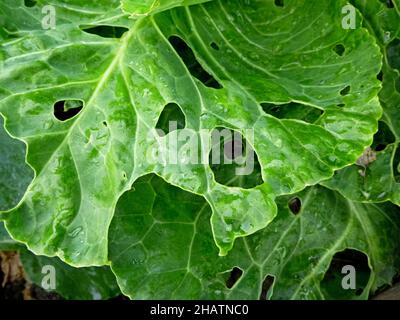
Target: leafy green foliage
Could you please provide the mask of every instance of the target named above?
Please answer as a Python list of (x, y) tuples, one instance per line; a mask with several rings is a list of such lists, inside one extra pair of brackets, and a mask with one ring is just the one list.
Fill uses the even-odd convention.
[[(54, 281), (55, 288), (48, 290), (56, 292), (65, 299), (96, 300), (112, 298), (120, 294), (120, 291), (115, 278), (109, 267), (90, 267), (77, 269), (68, 265), (57, 258), (51, 258), (43, 256), (38, 256), (26, 249), (24, 245), (12, 239), (4, 227), (4, 223), (0, 223), (0, 251), (18, 251), (28, 281), (35, 284), (40, 287), (43, 287), (43, 282), (50, 271), (54, 273)], [(50, 265), (51, 269), (47, 269)]]
[[(391, 281), (400, 265), (400, 208), (390, 204), (381, 205), (352, 202), (335, 192), (319, 187), (312, 187), (296, 195), (302, 203), (300, 212), (295, 216), (287, 205), (292, 196), (279, 197), (279, 215), (269, 227), (258, 233), (237, 242), (234, 248), (227, 257), (219, 257), (212, 241), (211, 230), (208, 224), (211, 209), (202, 198), (170, 186), (159, 177), (148, 176), (135, 183), (132, 190), (123, 195), (117, 207), (110, 233), (110, 258), (122, 292), (134, 299), (257, 299), (261, 296), (263, 282), (267, 275), (275, 277), (274, 285), (269, 294), (272, 299), (317, 299), (334, 298), (327, 293), (321, 283), (335, 253), (352, 248), (368, 254), (371, 274), (360, 297), (353, 291), (347, 298), (366, 298), (371, 290)], [(244, 273), (230, 290), (226, 284), (230, 271), (237, 266)], [(332, 285), (337, 298), (346, 293), (339, 282)]]
[[(108, 267), (103, 267), (99, 268), (93, 267), (78, 269), (71, 267), (57, 258), (52, 258), (41, 256), (37, 256), (25, 248), (24, 245), (12, 239), (5, 228), (3, 222), (0, 222), (0, 251), (18, 251), (28, 280), (37, 285), (42, 287), (42, 282), (48, 270), (43, 268), (47, 266), (53, 267), (55, 272), (55, 291), (64, 298), (69, 299), (105, 299), (114, 297), (120, 293), (114, 276)], [(0, 170), (2, 173), (1, 191), (0, 208), (7, 209), (14, 206), (20, 200), (32, 177), (31, 171), (25, 163), (24, 158), (24, 152), (25, 148), (22, 143), (10, 138), (6, 133), (3, 128), (0, 128), (0, 143), (1, 149)]]
[(51, 258), (43, 256), (38, 256), (27, 250), (24, 245), (11, 239), (4, 227), (3, 223), (0, 223), (0, 251), (18, 251), (28, 281), (42, 287), (44, 282), (47, 286), (50, 280), (46, 280), (46, 276), (49, 277), (49, 272), (54, 272), (54, 288), (47, 290), (56, 292), (63, 297), (61, 298), (79, 300), (96, 300), (112, 298), (120, 294), (120, 291), (114, 276), (109, 267), (93, 267), (76, 269), (68, 265), (57, 258)]
[[(330, 177), (334, 170), (354, 162), (371, 140), (381, 112), (376, 95), (380, 86), (376, 78), (381, 58), (371, 36), (360, 27), (350, 34), (341, 28), (341, 2), (330, 3), (311, 1), (299, 5), (293, 2), (282, 8), (256, 1), (250, 7), (245, 0), (234, 4), (217, 2), (165, 11), (157, 16), (138, 19), (121, 39), (105, 38), (82, 32), (74, 20), (63, 14), (55, 31), (33, 31), (16, 42), (5, 42), (1, 48), (4, 64), (0, 110), (7, 120), (7, 130), (30, 145), (27, 160), (37, 173), (20, 205), (6, 215), (6, 225), (13, 237), (26, 243), (38, 254), (57, 255), (75, 266), (100, 265), (107, 262), (107, 234), (117, 200), (138, 177), (153, 172), (162, 176), (170, 183), (205, 197), (214, 212), (211, 219), (214, 239), (223, 256), (231, 249), (236, 238), (249, 235), (267, 226), (276, 215), (275, 196), (295, 192)], [(215, 181), (211, 168), (207, 165), (179, 163), (175, 166), (149, 162), (148, 150), (157, 148), (162, 138), (149, 134), (166, 104), (173, 101), (179, 105), (186, 117), (186, 130), (204, 146), (210, 137), (200, 134), (200, 129), (226, 127), (237, 130), (252, 142), (260, 163), (264, 183), (254, 188), (245, 190), (223, 186)], [(310, 124), (300, 121), (279, 119), (264, 113), (259, 104), (263, 102), (286, 103), (292, 100), (325, 112), (317, 123)], [(223, 88), (217, 90), (205, 86), (190, 73), (167, 39), (173, 35), (178, 35), (187, 42), (204, 68), (212, 72)], [(52, 108), (57, 101), (70, 99), (84, 101), (83, 110), (69, 121), (60, 122), (53, 117)], [(265, 37), (237, 15), (239, 11), (255, 25), (266, 23), (275, 37)], [(320, 13), (310, 29), (302, 18), (311, 11)], [(347, 48), (347, 53), (340, 57), (331, 47), (339, 43)], [(295, 34), (302, 30), (294, 42), (288, 42), (286, 34)], [(284, 24), (267, 23), (282, 16)], [(219, 43), (219, 51), (209, 46), (210, 42)], [(254, 138), (247, 135), (249, 127), (254, 129)], [(177, 149), (186, 149), (188, 142), (183, 142)], [(349, 88), (349, 93), (343, 96), (343, 88)], [(29, 222), (21, 225), (22, 217)], [(46, 142), (46, 153), (41, 149)], [(336, 107), (344, 102), (345, 108)]]
[(22, 250), (20, 254), (21, 261), (29, 280), (39, 286), (42, 286), (43, 279), (48, 271), (45, 266), (54, 267), (55, 275), (55, 289), (53, 290), (66, 299), (81, 300), (101, 300), (113, 298), (121, 294), (115, 278), (109, 267), (90, 267), (77, 269), (68, 265), (57, 258), (50, 258), (42, 256), (37, 256), (26, 250)]
[(383, 87), (379, 95), (384, 111), (382, 120), (388, 129), (379, 131), (376, 137), (377, 143), (383, 150), (376, 150), (372, 161), (362, 165), (354, 165), (342, 170), (330, 181), (324, 184), (339, 191), (352, 200), (370, 202), (378, 202), (391, 201), (400, 206), (400, 153), (399, 149), (400, 137), (400, 118), (399, 114), (400, 98), (400, 67), (397, 62), (400, 58), (400, 48), (395, 46), (400, 40), (400, 2), (393, 1), (397, 5), (393, 8), (385, 3), (377, 1), (353, 1), (362, 12), (366, 20), (365, 24), (372, 34), (376, 35), (378, 43), (384, 56), (382, 73)]
[[(0, 207), (7, 231), (0, 227), (0, 248), (18, 248), (32, 282), (40, 282), (40, 266), (53, 262), (61, 276), (58, 285), (66, 298), (108, 298), (117, 292), (108, 268), (92, 268), (110, 264), (123, 293), (134, 299), (160, 298), (203, 299), (365, 299), (379, 287), (389, 284), (399, 271), (399, 168), (400, 42), (399, 2), (354, 0), (356, 29), (347, 30), (342, 27), (342, 9), (348, 1), (288, 0), (283, 2), (252, 0), (163, 0), (37, 1), (28, 6), (23, 0), (5, 0), (0, 3), (0, 113), (4, 117), (6, 132), (0, 132)], [(241, 166), (188, 161), (193, 139), (180, 139), (176, 144), (169, 142), (181, 135), (195, 139), (202, 158), (211, 158), (212, 131), (225, 128), (236, 133), (249, 144), (242, 151), (247, 155), (254, 150), (254, 171), (248, 176), (237, 176), (236, 169)], [(344, 290), (341, 285), (341, 260), (347, 249), (357, 250), (348, 259), (364, 262), (357, 272), (358, 289)], [(56, 12), (56, 27), (44, 30), (42, 8), (49, 4)], [(78, 285), (88, 283), (88, 290), (79, 287), (74, 296), (66, 277), (71, 274)], [(178, 151), (176, 164), (165, 161), (173, 151)], [(162, 160), (153, 162), (153, 150)], [(177, 127), (171, 129), (169, 121), (177, 121)]]

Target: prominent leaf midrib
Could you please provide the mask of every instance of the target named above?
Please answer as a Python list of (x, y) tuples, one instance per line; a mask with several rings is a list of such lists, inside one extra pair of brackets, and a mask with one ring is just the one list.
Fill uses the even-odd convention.
[(361, 216), (360, 215), (358, 211), (358, 208), (350, 201), (346, 198), (345, 199), (351, 209), (351, 212), (353, 212), (361, 227), (363, 231), (365, 236), (365, 240), (367, 241), (368, 246), (370, 250), (369, 253), (371, 257), (371, 261), (377, 261), (377, 254), (376, 249), (377, 247), (372, 244), (370, 239), (373, 234), (374, 236), (375, 231), (370, 232), (368, 225), (366, 222), (369, 218), (368, 214)]
[(332, 246), (332, 247), (325, 252), (323, 256), (319, 259), (317, 264), (316, 264), (308, 275), (300, 282), (295, 291), (291, 296), (290, 299), (291, 300), (295, 299), (305, 283), (314, 277), (317, 273), (321, 271), (320, 267), (327, 259), (331, 258), (334, 253), (339, 249), (343, 242), (345, 242), (348, 235), (351, 231), (353, 226), (354, 220), (354, 216), (350, 213), (346, 228), (343, 232), (342, 234)]
[(118, 63), (122, 56), (125, 52), (127, 42), (132, 34), (136, 30), (133, 27), (121, 40), (121, 44), (110, 64), (104, 73), (100, 78), (96, 87), (88, 101), (85, 107), (82, 111), (80, 115), (73, 124), (72, 124), (64, 138), (48, 160), (44, 165), (38, 177), (39, 178), (47, 169), (54, 157), (65, 144), (68, 143), (71, 134), (74, 130), (79, 124), (84, 115), (86, 114), (97, 97), (99, 95), (105, 84), (114, 71)]
[(369, 248), (368, 257), (368, 263), (371, 269), (371, 274), (367, 286), (370, 287), (374, 285), (376, 280), (376, 267), (375, 262), (380, 260), (378, 259), (379, 253), (375, 250), (379, 247), (373, 245), (371, 242), (371, 235), (375, 233), (373, 229), (371, 233), (369, 231), (370, 228), (368, 227), (369, 223), (367, 225), (366, 222), (370, 219), (367, 213), (362, 218), (354, 204), (350, 202), (347, 198), (345, 198), (349, 205), (353, 209), (352, 211), (356, 217), (364, 233), (365, 237), (367, 243)]
[[(101, 77), (86, 106), (82, 112), (79, 118), (72, 124), (64, 138), (57, 147), (43, 166), (42, 169), (38, 175), (36, 169), (34, 169), (35, 178), (31, 184), (31, 185), (35, 183), (36, 179), (40, 178), (47, 171), (48, 167), (54, 159), (54, 158), (58, 153), (68, 142), (70, 135), (73, 131), (79, 124), (80, 119), (82, 119), (84, 114), (90, 110), (90, 107), (100, 93), (103, 87), (107, 81), (114, 71), (126, 49), (126, 45), (130, 37), (135, 30), (134, 26), (121, 40), (121, 45), (102, 77)], [(70, 152), (70, 148), (68, 147), (76, 171), (79, 175), (79, 171), (72, 153)], [(45, 246), (48, 246), (53, 237), (51, 237), (46, 241)], [(82, 205), (83, 198), (81, 195), (80, 200), (79, 208), (78, 213)], [(27, 191), (24, 196), (19, 205), (21, 205), (24, 199), (29, 195)], [(80, 187), (83, 191), (81, 184), (80, 179), (79, 180)], [(55, 224), (55, 221), (53, 221), (53, 229)], [(76, 213), (75, 218), (79, 215)], [(15, 209), (11, 209), (10, 212)]]

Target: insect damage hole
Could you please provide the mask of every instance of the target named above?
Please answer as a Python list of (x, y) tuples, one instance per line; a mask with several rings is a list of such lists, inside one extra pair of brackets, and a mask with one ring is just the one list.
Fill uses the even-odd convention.
[(226, 286), (228, 289), (232, 289), (238, 282), (242, 276), (243, 275), (243, 271), (239, 268), (238, 267), (234, 267), (231, 271), (229, 277), (226, 281)]
[(386, 7), (390, 9), (393, 9), (394, 7), (393, 1), (391, 0), (380, 0), (380, 2), (386, 4)]
[(222, 85), (210, 74), (203, 68), (197, 60), (193, 51), (180, 37), (174, 36), (169, 37), (169, 41), (172, 46), (180, 57), (191, 74), (193, 76), (202, 82), (206, 86), (211, 88), (220, 89), (222, 88)]
[(371, 271), (368, 264), (368, 257), (362, 252), (352, 249), (345, 249), (344, 251), (338, 252), (332, 258), (329, 268), (325, 274), (323, 279), (320, 285), (321, 291), (328, 300), (334, 297), (337, 299), (350, 299), (355, 298), (363, 293), (365, 288), (367, 285), (370, 277)]
[(124, 33), (128, 31), (128, 29), (124, 27), (111, 26), (105, 25), (102, 25), (98, 26), (94, 26), (96, 27), (90, 26), (80, 26), (80, 28), (83, 32), (91, 34), (97, 35), (104, 38), (120, 38), (122, 37)]
[(299, 103), (295, 102), (292, 102), (284, 104), (279, 104), (273, 103), (265, 102), (261, 103), (261, 107), (265, 113), (279, 119), (284, 119), (301, 120), (310, 123), (314, 123), (320, 118), (324, 111), (320, 109)]
[(396, 183), (400, 183), (400, 148), (397, 148), (394, 155), (392, 165), (393, 175), (396, 182)]
[(214, 42), (213, 42), (210, 44), (211, 48), (212, 48), (217, 51), (221, 50), (220, 49), (218, 45)]
[(347, 86), (340, 91), (340, 95), (345, 96), (346, 96), (350, 93), (351, 89), (351, 87), (349, 86)]
[(262, 178), (261, 169), (257, 154), (249, 142), (243, 136), (240, 132), (221, 127), (214, 129), (211, 135), (211, 150), (209, 156), (209, 164), (214, 175), (215, 180), (221, 184), (230, 187), (239, 187), (245, 189), (250, 189), (262, 184), (264, 182)]
[(166, 135), (176, 130), (180, 130), (185, 128), (186, 124), (186, 118), (182, 110), (178, 104), (174, 103), (168, 103), (164, 108), (158, 120), (156, 127), (158, 134), (162, 136)]
[(27, 7), (32, 7), (36, 6), (37, 2), (36, 0), (24, 0), (24, 5)]
[(288, 202), (288, 206), (291, 212), (295, 215), (299, 214), (301, 211), (302, 203), (300, 199), (301, 198), (296, 197), (291, 199)]
[(284, 7), (284, 0), (274, 0), (274, 2), (275, 6), (280, 7)]
[(385, 122), (381, 121), (379, 123), (379, 127), (378, 131), (374, 136), (374, 138), (373, 143), (371, 147), (373, 150), (377, 152), (385, 150), (387, 146), (395, 142), (396, 139), (394, 135), (389, 127)]
[(83, 108), (83, 101), (79, 100), (62, 100), (64, 101), (59, 101), (54, 104), (54, 116), (59, 120), (64, 122), (78, 115)]
[(342, 44), (338, 44), (334, 46), (333, 49), (333, 50), (337, 55), (342, 56), (343, 56), (345, 52), (345, 48)]
[(267, 275), (264, 280), (262, 284), (262, 289), (260, 295), (259, 300), (266, 300), (268, 299), (275, 280), (275, 277), (268, 275)]

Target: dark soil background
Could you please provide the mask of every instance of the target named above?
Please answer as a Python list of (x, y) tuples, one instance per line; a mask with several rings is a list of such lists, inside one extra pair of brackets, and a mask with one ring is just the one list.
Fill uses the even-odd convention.
[(63, 298), (57, 294), (46, 291), (40, 287), (33, 284), (26, 280), (26, 277), (17, 252), (0, 252), (0, 300), (62, 300)]
[[(0, 301), (5, 300), (64, 300), (64, 298), (56, 293), (52, 292), (48, 292), (39, 286), (31, 283), (27, 279), (17, 252), (0, 252)], [(130, 300), (123, 295), (121, 295), (109, 300)]]

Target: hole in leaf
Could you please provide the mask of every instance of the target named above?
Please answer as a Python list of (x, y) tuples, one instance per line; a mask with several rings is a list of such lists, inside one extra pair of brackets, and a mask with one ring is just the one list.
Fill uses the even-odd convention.
[(380, 0), (380, 2), (386, 4), (387, 8), (391, 9), (394, 8), (394, 5), (392, 0)]
[(79, 100), (67, 100), (63, 101), (59, 101), (54, 104), (54, 115), (58, 120), (62, 121), (66, 121), (74, 117), (79, 114), (83, 107), (83, 101)]
[(36, 6), (37, 2), (36, 0), (24, 0), (24, 5), (27, 7), (32, 7)]
[(219, 47), (215, 42), (213, 42), (210, 44), (211, 48), (212, 48), (217, 51), (219, 51), (220, 48)]
[(297, 197), (290, 199), (288, 203), (288, 206), (291, 212), (296, 215), (300, 213), (302, 204), (300, 199)]
[(336, 54), (340, 56), (344, 56), (343, 55), (345, 51), (345, 47), (341, 44), (337, 44), (333, 49)]
[(387, 145), (385, 144), (379, 144), (373, 149), (377, 152), (382, 151), (386, 149)]
[(391, 67), (400, 71), (400, 53), (399, 55), (400, 49), (400, 39), (394, 39), (387, 47), (387, 59)]
[(275, 0), (274, 2), (275, 6), (280, 7), (284, 7), (284, 0)]
[(168, 103), (164, 108), (160, 116), (156, 126), (157, 130), (161, 136), (166, 135), (173, 131), (178, 130), (184, 129), (186, 125), (186, 119), (184, 114), (180, 107), (175, 103)]
[(233, 288), (233, 287), (239, 280), (242, 276), (243, 275), (243, 271), (240, 268), (234, 267), (230, 273), (230, 275), (226, 282), (226, 287), (229, 289)]
[(128, 31), (128, 29), (124, 27), (120, 27), (103, 25), (101, 26), (92, 27), (88, 26), (80, 26), (81, 30), (85, 32), (90, 34), (94, 34), (100, 36), (104, 38), (121, 38), (124, 33)]
[(347, 249), (337, 253), (332, 258), (330, 266), (325, 275), (320, 285), (322, 293), (324, 294), (327, 299), (350, 299), (361, 294), (369, 281), (371, 271), (368, 265), (368, 257), (363, 253), (353, 249)]
[(397, 148), (394, 156), (393, 163), (393, 174), (396, 182), (399, 183), (400, 183), (400, 147), (399, 149), (397, 145)]
[(373, 142), (371, 148), (376, 151), (382, 151), (390, 144), (394, 143), (395, 141), (395, 137), (394, 135), (386, 123), (380, 120), (379, 125), (379, 129), (377, 133), (375, 134)]
[(102, 122), (103, 126), (108, 127), (108, 125), (106, 121), (104, 121)]
[(264, 112), (276, 118), (281, 119), (286, 119), (301, 120), (309, 123), (313, 123), (320, 118), (323, 111), (319, 109), (298, 103), (291, 102), (287, 104), (283, 104), (279, 105), (271, 103), (261, 103), (261, 106)]
[(259, 300), (267, 300), (269, 292), (273, 285), (275, 279), (273, 276), (267, 275), (264, 280), (262, 286), (262, 290), (260, 295)]
[(220, 83), (211, 75), (203, 68), (197, 60), (192, 49), (180, 38), (176, 36), (172, 36), (168, 39), (170, 43), (181, 58), (187, 68), (193, 76), (202, 82), (205, 86), (217, 89), (221, 89), (222, 87)]
[(340, 91), (340, 95), (345, 96), (349, 94), (351, 89), (351, 88), (350, 86), (346, 86), (345, 88)]
[(230, 187), (240, 187), (244, 189), (248, 189), (253, 188), (263, 183), (261, 172), (261, 168), (257, 155), (252, 147), (244, 137), (239, 132), (224, 128), (216, 128), (212, 133), (212, 147), (209, 156), (209, 163), (217, 182)]
[(383, 71), (382, 70), (378, 73), (377, 78), (378, 80), (383, 81)]
[(336, 105), (341, 108), (345, 107), (345, 104), (343, 103)]

